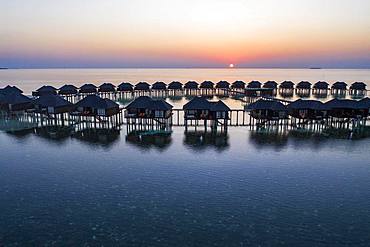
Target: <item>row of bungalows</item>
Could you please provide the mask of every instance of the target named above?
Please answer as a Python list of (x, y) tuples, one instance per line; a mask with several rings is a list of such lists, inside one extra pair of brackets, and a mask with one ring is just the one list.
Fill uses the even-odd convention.
[(359, 101), (346, 99), (334, 99), (324, 103), (314, 100), (305, 100), (299, 99), (286, 105), (276, 100), (267, 100), (261, 99), (247, 106), (246, 111), (250, 112), (250, 116), (254, 119), (256, 119), (258, 124), (272, 123), (280, 123), (282, 122), (287, 123), (287, 118), (291, 117), (293, 125), (300, 124), (305, 124), (315, 122), (321, 122), (326, 119), (326, 123), (337, 126), (343, 126), (343, 123), (348, 123), (352, 121), (356, 121), (356, 123), (365, 122), (369, 115), (370, 107), (370, 98), (365, 98)]
[[(326, 95), (329, 91), (333, 94), (345, 94), (348, 89), (348, 85), (344, 82), (336, 82), (329, 89), (329, 83), (321, 80), (313, 85), (307, 81), (301, 81), (296, 85), (291, 81), (284, 81), (279, 84), (274, 81), (268, 81), (264, 83), (257, 81), (252, 81), (247, 84), (239, 80), (232, 83), (223, 80), (216, 83), (209, 81), (205, 81), (201, 83), (194, 81), (189, 81), (184, 84), (178, 81), (174, 81), (168, 84), (161, 81), (156, 82), (151, 85), (146, 82), (140, 82), (135, 85), (128, 82), (123, 82), (117, 86), (110, 83), (104, 83), (99, 86), (96, 86), (90, 83), (85, 84), (78, 88), (76, 86), (68, 84), (63, 86), (58, 89), (52, 86), (43, 86), (32, 93), (33, 96), (39, 96), (47, 94), (58, 94), (70, 100), (71, 100), (77, 95), (82, 96), (92, 94), (98, 94), (105, 97), (112, 97), (130, 95), (135, 94), (139, 96), (149, 95), (161, 97), (168, 95), (172, 96), (181, 95), (184, 91), (186, 95), (227, 95), (230, 93), (241, 93), (253, 97), (264, 95), (274, 95), (278, 92), (282, 95), (287, 96), (291, 96), (295, 91), (297, 95), (305, 96), (311, 92), (316, 95)], [(365, 82), (355, 82), (349, 88), (350, 95), (365, 95), (367, 91)]]
[(88, 96), (74, 104), (63, 97), (57, 94), (49, 87), (45, 86), (40, 90), (38, 95), (33, 98), (25, 96), (21, 90), (9, 86), (3, 89), (0, 89), (0, 110), (8, 116), (15, 115), (29, 115), (31, 114), (42, 122), (45, 119), (50, 122), (64, 124), (65, 119), (71, 120), (71, 115), (74, 120), (81, 120), (82, 118), (86, 121), (87, 117), (96, 122), (107, 122), (112, 121), (114, 116), (116, 117), (114, 122), (119, 122), (118, 117), (121, 112), (119, 105), (110, 99), (100, 97), (94, 94)]

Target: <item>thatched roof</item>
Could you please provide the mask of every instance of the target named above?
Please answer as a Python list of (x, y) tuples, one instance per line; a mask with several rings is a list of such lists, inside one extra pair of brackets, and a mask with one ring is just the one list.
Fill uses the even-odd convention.
[(135, 90), (145, 90), (143, 91), (148, 90), (150, 89), (150, 85), (146, 82), (140, 82), (135, 85)]
[(115, 92), (115, 86), (111, 83), (103, 83), (103, 84), (99, 86), (99, 92)]
[(225, 103), (220, 100), (216, 102), (210, 102), (210, 107), (211, 105), (210, 110), (213, 111), (230, 111), (230, 109)]
[(173, 107), (172, 105), (163, 100), (151, 100), (153, 101), (149, 104), (148, 109), (152, 110), (156, 110), (167, 111), (172, 109)]
[(193, 99), (186, 103), (183, 107), (184, 110), (206, 110), (210, 109), (210, 104), (208, 100), (206, 98), (202, 97), (194, 97)]
[(245, 89), (245, 82), (238, 80), (239, 81), (235, 81), (234, 84), (233, 82), (231, 88), (236, 89)]
[(366, 86), (368, 86), (363, 82), (354, 82), (350, 87), (350, 89), (355, 90), (366, 90)]
[(165, 111), (170, 110), (174, 107), (173, 106), (163, 100), (155, 100), (147, 96), (141, 96), (137, 98), (128, 105), (127, 104), (126, 109), (142, 109), (157, 110), (161, 110)]
[(0, 94), (19, 94), (23, 93), (23, 91), (17, 87), (15, 86), (8, 86), (10, 85), (6, 86), (5, 88), (0, 89)]
[(347, 99), (333, 99), (325, 103), (325, 107), (328, 109), (362, 109), (359, 101)]
[(287, 106), (288, 109), (293, 110), (304, 110), (308, 109), (313, 110), (325, 110), (328, 108), (322, 102), (315, 100), (305, 100), (299, 99), (291, 103)]
[(36, 90), (36, 91), (40, 97), (42, 95), (52, 94), (56, 94), (57, 90), (55, 87), (51, 86), (43, 86)]
[(264, 83), (263, 88), (276, 89), (277, 87), (277, 83), (274, 81), (268, 81)]
[(79, 92), (82, 93), (93, 93), (97, 92), (97, 87), (95, 85), (91, 84), (83, 84), (85, 85), (81, 86)]
[(78, 90), (77, 92), (77, 87), (76, 87), (73, 85), (66, 85), (62, 86), (59, 90), (59, 94), (62, 95), (68, 95), (77, 94)]
[(62, 97), (58, 95), (48, 94), (46, 95), (42, 95), (38, 98), (33, 101), (33, 104), (44, 108), (49, 107), (53, 107), (58, 108), (56, 107), (72, 106), (73, 104)]
[(327, 82), (323, 81), (318, 81), (320, 82), (315, 83), (313, 87), (315, 89), (321, 89), (323, 90), (328, 89), (329, 84)]
[(160, 82), (156, 82), (152, 85), (152, 89), (155, 90), (164, 90), (168, 87), (167, 86), (164, 82), (158, 81)]
[(226, 81), (220, 81), (216, 84), (216, 88), (223, 89), (228, 89), (230, 87), (230, 83)]
[(220, 111), (230, 111), (230, 108), (225, 104), (221, 101), (213, 102), (208, 101), (205, 97), (194, 97), (194, 98), (184, 105), (183, 108), (185, 110), (201, 110)]
[(257, 101), (248, 105), (246, 108), (247, 111), (258, 110), (264, 110), (281, 111), (286, 111), (286, 108), (281, 102), (272, 100), (265, 100), (261, 99)]
[(113, 101), (109, 99), (104, 98), (104, 99), (96, 95), (89, 95), (75, 104), (78, 107), (88, 108), (99, 109), (105, 109), (118, 108), (119, 106), (118, 104)]
[(117, 87), (117, 91), (129, 91), (129, 92), (133, 91), (133, 87), (134, 88), (132, 84), (127, 82), (123, 82)]
[(286, 81), (282, 82), (279, 86), (279, 88), (288, 89), (293, 89), (294, 87), (294, 83), (291, 81)]
[(248, 83), (247, 88), (261, 88), (262, 83), (258, 81), (252, 81)]
[(18, 93), (7, 93), (5, 94), (0, 94), (0, 103), (10, 104), (12, 105), (19, 104), (30, 103), (32, 100), (28, 97), (22, 94)]
[(200, 88), (205, 89), (212, 89), (214, 87), (214, 83), (211, 81), (205, 81), (201, 83)]
[(182, 88), (182, 83), (181, 83), (177, 81), (175, 81), (171, 82), (168, 86), (168, 89), (173, 90), (181, 90)]
[(187, 89), (197, 89), (198, 87), (198, 83), (194, 81), (189, 81), (185, 84), (184, 88)]
[(296, 88), (301, 89), (311, 89), (311, 85), (312, 85), (310, 82), (306, 81), (303, 81), (299, 82), (296, 86)]
[(331, 88), (334, 89), (342, 90), (346, 90), (347, 88), (347, 83), (343, 82), (335, 82), (332, 86)]

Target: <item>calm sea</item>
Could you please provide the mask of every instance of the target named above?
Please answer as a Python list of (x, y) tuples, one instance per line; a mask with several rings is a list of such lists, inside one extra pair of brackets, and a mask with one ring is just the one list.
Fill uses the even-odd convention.
[[(127, 129), (124, 125), (120, 131), (86, 132), (74, 135), (50, 134), (47, 129), (36, 129), (10, 133), (0, 131), (0, 246), (244, 246), (320, 246), (347, 247), (370, 246), (370, 139), (354, 140), (331, 139), (284, 132), (264, 134), (254, 132), (245, 127), (231, 127), (226, 136), (197, 135), (184, 132), (184, 128), (175, 127), (169, 137), (137, 138), (127, 134)], [(11, 84), (21, 86), (27, 93), (44, 84), (59, 86), (65, 83), (103, 82), (138, 81), (206, 80), (274, 80), (345, 81), (364, 81), (369, 83), (370, 75), (368, 70), (159, 70), (131, 70), (16, 70), (0, 71), (0, 84)]]
[(285, 80), (290, 80), (297, 83), (303, 80), (313, 83), (322, 80), (332, 83), (339, 81), (344, 81), (350, 84), (356, 81), (361, 81), (366, 83), (370, 88), (370, 70), (365, 70), (321, 69), (317, 70), (313, 69), (12, 69), (8, 70), (0, 70), (0, 87), (10, 84), (19, 86), (28, 94), (46, 84), (59, 87), (67, 83), (73, 83), (76, 87), (88, 82), (97, 84), (107, 82), (118, 84), (123, 81), (130, 82), (134, 84), (140, 81), (145, 81), (149, 83), (153, 83), (157, 81), (163, 81), (167, 83), (176, 80), (184, 83), (190, 80), (201, 82), (205, 80), (210, 80), (216, 82), (222, 80), (226, 80), (230, 82), (237, 80), (242, 80), (246, 82), (257, 80), (264, 82), (270, 80), (281, 82)]

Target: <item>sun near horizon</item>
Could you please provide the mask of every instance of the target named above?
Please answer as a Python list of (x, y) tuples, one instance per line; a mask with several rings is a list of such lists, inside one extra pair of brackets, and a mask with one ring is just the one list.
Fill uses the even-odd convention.
[(131, 1), (109, 0), (105, 1), (95, 0), (86, 1), (76, 0), (55, 1), (37, 0), (20, 1), (0, 1), (1, 11), (0, 20), (3, 24), (0, 29), (0, 67), (17, 68), (74, 67), (159, 67), (163, 68), (180, 67), (222, 67), (231, 58), (238, 62), (238, 67), (281, 67), (370, 68), (370, 35), (369, 30), (370, 16), (368, 12), (370, 1), (356, 0), (327, 1), (315, 0), (266, 0), (262, 1), (252, 0), (201, 0), (159, 0), (155, 1), (143, 0)]

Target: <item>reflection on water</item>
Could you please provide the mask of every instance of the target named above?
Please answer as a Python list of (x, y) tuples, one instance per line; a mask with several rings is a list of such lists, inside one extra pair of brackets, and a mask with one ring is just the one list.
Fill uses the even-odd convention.
[(229, 146), (228, 137), (227, 133), (202, 132), (196, 131), (185, 131), (184, 134), (184, 142), (183, 140), (184, 145), (192, 150), (192, 151), (197, 152), (201, 152), (211, 147), (215, 148), (217, 151), (221, 152), (227, 150), (228, 146)]
[(173, 132), (166, 135), (148, 135), (144, 133), (127, 133), (126, 127), (119, 131), (88, 131), (72, 134), (67, 139), (65, 134), (55, 134), (56, 129), (47, 128), (8, 133), (0, 132), (0, 199), (0, 246), (118, 246), (276, 246), (367, 246), (370, 241), (370, 192), (369, 139), (353, 141), (326, 138), (322, 140), (303, 134), (257, 133), (241, 127), (231, 127), (227, 135), (213, 135), (209, 133), (184, 132), (183, 128), (174, 127)]
[(156, 148), (157, 150), (162, 151), (166, 150), (171, 144), (172, 140), (171, 135), (172, 132), (168, 132), (148, 134), (145, 132), (135, 131), (131, 131), (133, 132), (128, 133), (126, 137), (126, 142), (130, 144), (134, 145), (145, 151), (146, 150), (148, 150), (152, 148)]
[(87, 129), (80, 131), (76, 132), (71, 136), (73, 137), (84, 143), (86, 143), (92, 146), (96, 145), (101, 146), (108, 148), (112, 146), (120, 140), (120, 130), (114, 129)]

